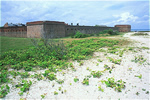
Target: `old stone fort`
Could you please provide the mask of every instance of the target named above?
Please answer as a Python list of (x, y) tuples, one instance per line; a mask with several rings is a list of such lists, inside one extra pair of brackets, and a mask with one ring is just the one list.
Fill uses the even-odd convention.
[(57, 38), (69, 36), (70, 34), (74, 34), (78, 31), (80, 31), (82, 33), (86, 34), (99, 33), (101, 31), (111, 29), (114, 31), (124, 32), (128, 32), (131, 31), (131, 25), (116, 25), (113, 27), (108, 27), (104, 25), (98, 26), (80, 26), (78, 22), (75, 26), (72, 22), (70, 25), (69, 25), (64, 22), (54, 21), (36, 21), (32, 22), (27, 22), (25, 26), (25, 24), (17, 23), (19, 24), (7, 23), (2, 27), (0, 27), (0, 34), (1, 36), (16, 37), (33, 38), (40, 38), (44, 35), (46, 35), (50, 37), (51, 38)]

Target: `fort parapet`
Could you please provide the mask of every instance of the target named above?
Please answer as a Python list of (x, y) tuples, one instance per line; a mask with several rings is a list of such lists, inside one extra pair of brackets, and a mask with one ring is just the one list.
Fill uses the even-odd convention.
[(82, 33), (86, 34), (99, 33), (101, 31), (111, 29), (114, 31), (124, 32), (128, 32), (131, 31), (131, 25), (115, 25), (115, 27), (108, 27), (104, 25), (102, 26), (79, 26), (79, 23), (76, 24), (78, 25), (73, 25), (73, 23), (71, 23), (71, 25), (66, 24), (65, 22), (51, 21), (36, 21), (32, 22), (27, 22), (26, 25), (22, 24), (9, 24), (7, 23), (3, 26), (5, 27), (0, 27), (1, 36), (19, 37), (37, 38), (45, 37), (52, 38), (57, 38), (69, 36), (72, 34), (74, 34), (78, 31), (80, 31)]

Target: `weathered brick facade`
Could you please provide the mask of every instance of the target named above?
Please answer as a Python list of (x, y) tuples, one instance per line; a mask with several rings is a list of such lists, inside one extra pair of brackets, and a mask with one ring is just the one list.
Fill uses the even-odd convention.
[(43, 33), (43, 25), (42, 24), (40, 25), (31, 25), (27, 26), (27, 37), (30, 38), (40, 38), (42, 33)]
[(131, 30), (131, 25), (115, 25), (115, 27), (117, 27), (119, 32), (130, 32)]
[(65, 37), (65, 23), (63, 22), (49, 21), (37, 21), (35, 22), (28, 22), (27, 25), (27, 37), (31, 37), (40, 38), (44, 36), (51, 38), (54, 38)]
[(15, 27), (0, 27), (0, 36), (4, 36), (13, 37), (22, 37), (26, 38), (27, 36), (27, 27), (25, 26), (19, 26)]
[(27, 22), (26, 25), (28, 26), (9, 26), (9, 24), (7, 23), (3, 26), (5, 27), (0, 27), (1, 36), (19, 37), (21, 37), (36, 38), (40, 38), (44, 36), (51, 38), (55, 38), (64, 37), (68, 36), (73, 33), (74, 35), (77, 31), (81, 31), (79, 32), (86, 34), (99, 33), (101, 31), (111, 29), (114, 31), (124, 32), (128, 32), (131, 31), (131, 25), (115, 25), (115, 27), (99, 26), (79, 26), (79, 24), (75, 25), (69, 25), (63, 22), (53, 21), (36, 21), (32, 22)]

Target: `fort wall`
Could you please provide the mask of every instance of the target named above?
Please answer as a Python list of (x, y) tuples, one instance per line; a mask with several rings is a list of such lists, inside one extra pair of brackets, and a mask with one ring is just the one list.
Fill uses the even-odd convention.
[(0, 35), (2, 36), (15, 37), (22, 37), (26, 38), (27, 36), (27, 27), (25, 26), (20, 26), (16, 27), (0, 27)]
[(86, 34), (90, 34), (95, 33), (93, 34), (97, 33), (102, 32), (100, 31), (112, 29), (114, 31), (118, 31), (118, 28), (116, 27), (108, 27), (94, 26), (66, 26), (66, 32), (65, 32), (67, 37), (68, 36), (71, 34), (75, 34), (78, 30), (79, 31), (82, 33)]
[(46, 35), (44, 35), (50, 38), (56, 38), (65, 37), (65, 23), (44, 23), (44, 31)]
[(43, 25), (31, 25), (27, 26), (27, 38), (40, 38), (43, 33)]
[(69, 36), (72, 34), (74, 34), (78, 31), (79, 31), (84, 34), (95, 34), (100, 32), (104, 30), (107, 30), (112, 29), (114, 31), (124, 32), (128, 32), (131, 31), (131, 25), (115, 25), (115, 27), (99, 26), (79, 26), (79, 24), (75, 25), (69, 25), (63, 22), (53, 21), (36, 21), (32, 22), (27, 22), (26, 25), (28, 26), (18, 26), (24, 24), (9, 24), (7, 23), (3, 26), (5, 27), (0, 27), (0, 34), (1, 36), (18, 37), (36, 38), (40, 38), (44, 36), (50, 38), (57, 38)]
[(121, 32), (130, 32), (131, 30), (131, 25), (115, 25), (115, 27), (118, 27), (118, 31)]

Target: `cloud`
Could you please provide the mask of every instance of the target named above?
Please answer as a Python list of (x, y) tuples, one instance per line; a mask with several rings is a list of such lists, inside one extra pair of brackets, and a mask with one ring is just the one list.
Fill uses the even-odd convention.
[(123, 24), (127, 23), (134, 22), (138, 19), (138, 17), (133, 15), (128, 12), (125, 12), (119, 15), (113, 15), (114, 17), (119, 18), (116, 22), (117, 23), (125, 23)]

